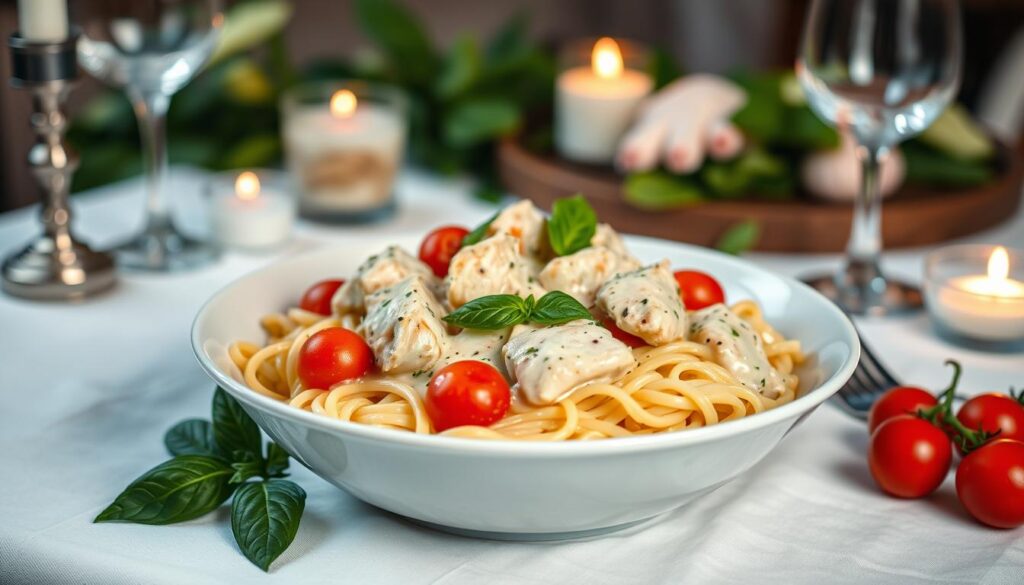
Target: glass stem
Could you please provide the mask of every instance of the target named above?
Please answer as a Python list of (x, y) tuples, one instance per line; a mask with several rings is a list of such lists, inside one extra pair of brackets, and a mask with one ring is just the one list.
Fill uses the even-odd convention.
[(851, 234), (846, 249), (847, 270), (856, 273), (854, 281), (866, 282), (879, 277), (879, 259), (882, 247), (881, 220), (880, 162), (887, 152), (887, 147), (868, 147), (861, 145), (857, 151), (862, 164), (862, 182), (854, 206)]
[(168, 166), (166, 146), (166, 116), (170, 100), (168, 96), (157, 93), (132, 96), (132, 102), (139, 125), (146, 175), (147, 189), (146, 207), (147, 211), (147, 231), (169, 227), (170, 221), (170, 212), (165, 191), (165, 183)]

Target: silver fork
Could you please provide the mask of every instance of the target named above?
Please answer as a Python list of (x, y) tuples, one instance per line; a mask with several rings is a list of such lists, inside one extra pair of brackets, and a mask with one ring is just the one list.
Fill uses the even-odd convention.
[(866, 420), (871, 407), (876, 400), (885, 392), (899, 383), (871, 351), (862, 334), (857, 330), (861, 348), (861, 356), (857, 366), (851, 378), (839, 391), (836, 396), (840, 399), (837, 403), (844, 411), (858, 419)]

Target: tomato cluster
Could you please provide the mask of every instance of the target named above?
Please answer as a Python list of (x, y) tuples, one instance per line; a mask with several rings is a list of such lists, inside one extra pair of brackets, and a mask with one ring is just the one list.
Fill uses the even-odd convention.
[(952, 415), (952, 403), (960, 372), (960, 364), (950, 361), (955, 370), (951, 385), (936, 397), (923, 389), (912, 387), (897, 387), (890, 390), (875, 403), (869, 415), (869, 431), (871, 435), (868, 452), (869, 468), (878, 485), (888, 494), (903, 498), (921, 498), (935, 491), (944, 480), (952, 464), (954, 444), (963, 457), (956, 471), (956, 490), (959, 500), (971, 515), (980, 522), (993, 527), (1008, 528), (1024, 525), (1024, 404), (1021, 397), (994, 393), (971, 397)]

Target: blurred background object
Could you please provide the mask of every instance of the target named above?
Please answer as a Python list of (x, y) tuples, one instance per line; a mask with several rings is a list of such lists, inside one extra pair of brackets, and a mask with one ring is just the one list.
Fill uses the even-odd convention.
[[(483, 194), (496, 187), (489, 175), (493, 138), (517, 127), (524, 113), (551, 99), (553, 73), (552, 50), (572, 38), (606, 35), (636, 39), (660, 50), (665, 63), (686, 71), (729, 72), (747, 69), (790, 69), (806, 8), (806, 0), (726, 0), (714, 3), (697, 0), (563, 0), (556, 2), (528, 0), (482, 3), (469, 0), (403, 0), (396, 2), (309, 0), (245, 0), (231, 4), (223, 43), (212, 65), (174, 99), (169, 116), (170, 161), (214, 169), (279, 166), (282, 156), (277, 109), (280, 93), (298, 81), (359, 76), (399, 83), (413, 95), (410, 148), (413, 160), (439, 171), (453, 173), (469, 169), (483, 175)], [(968, 0), (964, 3), (965, 75), (960, 100), (1005, 139), (1019, 136), (1022, 105), (1021, 70), (1024, 53), (1024, 3), (1014, 0)], [(141, 173), (142, 166), (136, 129), (127, 100), (87, 79), (73, 95), (74, 126), (69, 136), (84, 158), (73, 189), (81, 190)], [(34, 203), (36, 194), (22, 156), (31, 141), (27, 100), (0, 83), (0, 211)], [(15, 0), (0, 0), (0, 30), (6, 35), (16, 29)], [(0, 58), (0, 74), (9, 77), (9, 55)]]

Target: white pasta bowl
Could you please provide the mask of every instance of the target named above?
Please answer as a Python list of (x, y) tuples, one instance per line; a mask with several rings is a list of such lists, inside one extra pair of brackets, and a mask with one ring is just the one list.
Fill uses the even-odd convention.
[(319, 250), (261, 269), (225, 287), (204, 305), (193, 324), (192, 346), (202, 366), (214, 380), (239, 401), (260, 427), (301, 463), (326, 480), (370, 504), (423, 523), (451, 531), (495, 538), (548, 539), (578, 536), (619, 528), (670, 511), (736, 478), (768, 455), (792, 428), (839, 389), (851, 375), (859, 358), (859, 342), (851, 322), (829, 301), (801, 283), (770, 273), (742, 260), (702, 248), (646, 238), (628, 237), (631, 250), (645, 262), (668, 258), (676, 268), (691, 267), (710, 272), (725, 286), (729, 303), (752, 298), (761, 305), (768, 321), (786, 336), (799, 339), (810, 358), (801, 371), (801, 390), (798, 399), (766, 412), (704, 428), (672, 433), (595, 441), (555, 443), (496, 441), (416, 434), (340, 421), (292, 407), (250, 391), (227, 355), (227, 345), (238, 339), (260, 341), (259, 316), (291, 306), (307, 285), (323, 278), (352, 274), (362, 259), (394, 242), (414, 250), (416, 241), (371, 241), (358, 251), (350, 247)]

